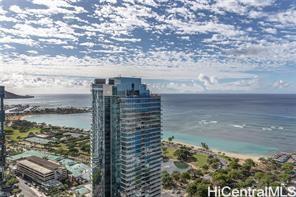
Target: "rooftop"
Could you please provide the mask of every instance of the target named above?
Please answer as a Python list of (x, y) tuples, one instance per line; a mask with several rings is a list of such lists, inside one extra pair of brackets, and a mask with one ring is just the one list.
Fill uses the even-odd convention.
[(18, 161), (18, 163), (28, 167), (29, 168), (30, 168), (43, 174), (48, 174), (52, 172), (53, 171), (37, 164), (26, 159), (24, 160), (22, 160)]
[(51, 161), (44, 159), (34, 156), (30, 156), (32, 157), (28, 157), (25, 159), (34, 163), (44, 167), (50, 170), (55, 170), (59, 168), (60, 166), (60, 165), (55, 163), (52, 161)]
[(80, 177), (87, 180), (91, 180), (90, 179), (91, 168), (88, 166), (84, 164), (80, 163), (77, 163), (73, 165), (65, 165), (66, 169), (71, 172), (71, 174), (75, 177)]
[(15, 161), (20, 159), (25, 158), (32, 156), (35, 156), (41, 158), (47, 157), (50, 160), (54, 160), (58, 161), (62, 159), (62, 157), (60, 156), (55, 155), (40, 151), (33, 150), (29, 150), (17, 155), (11, 156), (7, 158), (10, 161)]
[(54, 180), (50, 180), (42, 183), (42, 185), (48, 188), (51, 188), (58, 187), (62, 186), (62, 183), (60, 181), (56, 180), (52, 179)]
[(47, 144), (51, 141), (43, 138), (35, 137), (29, 137), (31, 138), (27, 138), (24, 140), (31, 142), (41, 144)]
[(43, 138), (48, 138), (50, 136), (47, 134), (36, 134), (35, 133), (36, 137)]
[(90, 173), (91, 173), (91, 169), (90, 166), (80, 163), (77, 162), (71, 159), (64, 158), (64, 157), (51, 154), (41, 151), (31, 150), (30, 151), (26, 151), (20, 154), (8, 157), (7, 159), (10, 161), (14, 161), (22, 159), (27, 159), (28, 157), (35, 156), (39, 158), (43, 158), (45, 157), (49, 159), (49, 160), (53, 160), (58, 162), (63, 166), (75, 177), (80, 177), (84, 179), (89, 181), (91, 176)]
[(83, 196), (91, 192), (86, 188), (84, 187), (80, 187), (76, 189), (75, 188), (75, 193), (79, 196)]
[[(98, 87), (102, 88), (103, 86), (104, 93), (108, 94), (109, 97), (111, 94), (119, 96), (149, 96), (150, 92), (146, 85), (147, 84), (143, 84), (141, 78), (129, 77), (115, 77), (113, 78), (109, 78), (108, 80), (104, 79), (95, 79), (94, 84), (93, 82), (93, 87)], [(112, 88), (113, 87), (117, 88), (116, 89), (116, 90)], [(109, 92), (111, 93), (106, 93)]]

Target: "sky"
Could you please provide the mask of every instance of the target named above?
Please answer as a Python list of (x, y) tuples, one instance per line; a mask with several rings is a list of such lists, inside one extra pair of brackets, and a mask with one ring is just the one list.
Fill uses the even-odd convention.
[(90, 93), (90, 84), (94, 78), (105, 78), (118, 76), (141, 77), (153, 92), (160, 93), (296, 93), (296, 0), (290, 0), (107, 0), (0, 0), (0, 84), (5, 85), (8, 90), (24, 94), (53, 93)]

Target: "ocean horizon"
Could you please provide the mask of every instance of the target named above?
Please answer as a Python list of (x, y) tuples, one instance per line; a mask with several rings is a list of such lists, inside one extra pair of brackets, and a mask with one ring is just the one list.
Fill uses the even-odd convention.
[[(260, 155), (264, 156), (283, 151), (290, 152), (296, 151), (294, 144), (294, 139), (296, 139), (296, 94), (161, 94), (162, 98), (162, 111), (163, 139), (167, 139), (170, 136), (174, 136), (176, 141), (194, 145), (200, 145), (201, 141), (207, 143), (211, 148), (227, 152), (252, 155)], [(79, 107), (91, 107), (91, 96), (88, 94), (60, 94), (58, 95), (37, 95), (32, 99), (23, 99), (7, 100), (5, 104), (24, 104), (37, 105), (47, 107), (64, 107), (68, 106)], [(62, 115), (58, 114), (42, 115), (34, 115), (26, 117), (26, 120), (38, 122), (43, 122), (54, 125), (61, 126), (76, 127), (90, 130), (91, 116), (90, 112), (84, 114), (72, 114)]]

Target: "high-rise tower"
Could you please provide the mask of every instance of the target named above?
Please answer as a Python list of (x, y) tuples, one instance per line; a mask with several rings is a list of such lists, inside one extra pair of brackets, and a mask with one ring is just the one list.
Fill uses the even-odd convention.
[(1, 186), (4, 180), (4, 176), (5, 162), (5, 154), (6, 156), (5, 149), (5, 140), (4, 125), (5, 115), (4, 106), (4, 102), (5, 90), (3, 86), (0, 86), (0, 193), (1, 191)]
[(103, 79), (96, 79), (92, 85), (93, 113), (92, 136), (91, 134), (92, 144), (93, 191), (93, 196), (100, 196), (104, 197), (115, 196), (150, 196), (148, 197), (160, 196), (161, 192), (161, 163), (162, 159), (161, 146), (161, 101), (160, 96), (151, 94), (144, 83), (143, 85), (140, 78), (129, 78), (119, 77), (107, 80)]

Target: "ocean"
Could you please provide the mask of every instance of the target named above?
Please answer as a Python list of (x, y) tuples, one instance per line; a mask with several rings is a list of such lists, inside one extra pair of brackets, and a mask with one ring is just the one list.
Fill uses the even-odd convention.
[[(276, 152), (285, 151), (289, 152), (296, 151), (295, 141), (296, 137), (296, 95), (292, 95), (276, 94), (272, 95), (254, 94), (193, 94), (166, 94), (162, 96), (162, 111), (163, 138), (166, 139), (170, 136), (174, 136), (176, 141), (182, 142), (194, 145), (200, 145), (201, 142), (205, 142), (212, 148), (224, 151), (243, 154), (256, 155), (269, 155)], [(91, 95), (35, 95), (35, 98), (31, 99), (6, 100), (6, 104), (28, 104), (49, 107), (65, 106), (82, 107), (91, 107)], [(86, 129), (90, 129), (91, 119), (91, 114), (86, 113), (84, 114), (56, 115), (34, 115), (25, 118), (28, 120), (38, 122), (45, 122), (53, 125), (77, 127)]]

